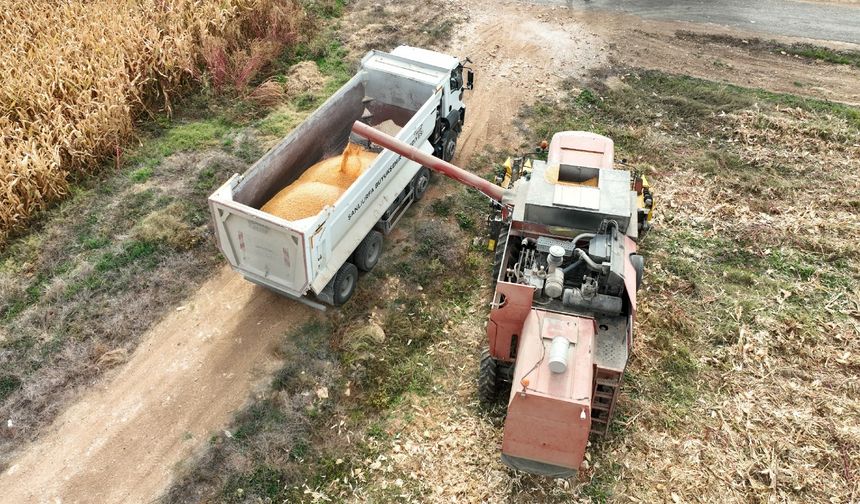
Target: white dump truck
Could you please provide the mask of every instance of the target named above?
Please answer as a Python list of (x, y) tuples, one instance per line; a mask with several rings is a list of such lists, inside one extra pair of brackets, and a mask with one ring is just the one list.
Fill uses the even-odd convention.
[[(288, 135), (243, 174), (236, 174), (209, 197), (219, 247), (233, 268), (250, 281), (319, 308), (345, 303), (354, 293), (359, 270), (370, 271), (379, 260), (383, 239), (411, 204), (422, 197), (428, 186), (430, 173), (428, 169), (391, 151), (371, 148), (380, 151), (370, 166), (334, 203), (313, 216), (299, 220), (289, 221), (261, 211), (261, 206), (317, 162), (330, 156), (340, 154), (350, 140), (352, 124), (358, 120), (374, 127), (384, 125), (401, 141), (446, 160), (452, 159), (465, 116), (464, 91), (472, 87), (473, 73), (456, 58), (424, 49), (402, 46), (389, 53), (372, 51), (363, 58), (358, 73)], [(355, 136), (354, 141), (368, 142)]]

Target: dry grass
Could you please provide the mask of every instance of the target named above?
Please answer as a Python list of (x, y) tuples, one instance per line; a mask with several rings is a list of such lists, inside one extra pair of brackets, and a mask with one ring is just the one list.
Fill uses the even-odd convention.
[(0, 244), (5, 241), (9, 233), (24, 226), (29, 218), (68, 192), (69, 178), (94, 168), (105, 156), (118, 155), (132, 131), (134, 118), (143, 110), (169, 109), (176, 91), (193, 76), (201, 76), (200, 62), (206, 60), (213, 85), (245, 87), (258, 71), (286, 45), (297, 41), (299, 26), (306, 19), (295, 0), (212, 1), (168, 0), (143, 0), (136, 2), (53, 0), (42, 2), (3, 0), (0, 21), (0, 45), (5, 51), (0, 63), (0, 195)]

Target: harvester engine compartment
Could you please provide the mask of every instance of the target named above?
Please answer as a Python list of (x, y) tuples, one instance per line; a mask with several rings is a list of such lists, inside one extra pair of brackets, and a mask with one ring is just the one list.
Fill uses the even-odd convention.
[(624, 285), (625, 263), (623, 240), (614, 223), (608, 220), (605, 224), (606, 231), (599, 234), (586, 233), (568, 241), (544, 236), (530, 237), (523, 236), (508, 240), (510, 250), (505, 267), (501, 271), (501, 281), (534, 287), (534, 298), (544, 309), (598, 316), (618, 316), (625, 312), (624, 301)]

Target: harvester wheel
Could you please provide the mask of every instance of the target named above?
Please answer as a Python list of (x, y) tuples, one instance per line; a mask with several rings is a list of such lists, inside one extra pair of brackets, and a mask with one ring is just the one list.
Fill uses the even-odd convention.
[(383, 235), (378, 231), (372, 229), (355, 250), (354, 258), (354, 262), (357, 268), (362, 271), (367, 272), (371, 271), (377, 264), (381, 255), (383, 246)]
[(481, 353), (478, 383), (478, 390), (479, 400), (485, 404), (491, 404), (496, 400), (498, 393), (498, 365), (496, 361), (490, 354), (488, 349), (484, 348)]
[(340, 268), (335, 276), (334, 282), (333, 303), (336, 306), (341, 306), (351, 298), (355, 291), (358, 278), (358, 270), (354, 264), (347, 262)]
[(414, 179), (414, 200), (417, 201), (423, 197), (429, 186), (431, 173), (429, 169), (422, 166)]
[(504, 259), (504, 254), (508, 240), (509, 228), (505, 223), (503, 223), (495, 244), (495, 251), (493, 273), (493, 286), (495, 287), (498, 281)]

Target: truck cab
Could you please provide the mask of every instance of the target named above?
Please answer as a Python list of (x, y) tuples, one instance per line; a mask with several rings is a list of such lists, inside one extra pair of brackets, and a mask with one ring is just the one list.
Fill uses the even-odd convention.
[(460, 60), (454, 57), (433, 51), (407, 46), (401, 46), (392, 51), (392, 55), (399, 56), (410, 60), (421, 61), (425, 64), (444, 70), (450, 74), (450, 78), (444, 83), (443, 95), (437, 115), (437, 122), (431, 142), (434, 146), (434, 155), (447, 161), (452, 160), (456, 147), (456, 143), (464, 122), (466, 110), (464, 100), (465, 90), (472, 89), (474, 81), (474, 75), (471, 69), (467, 68)]

